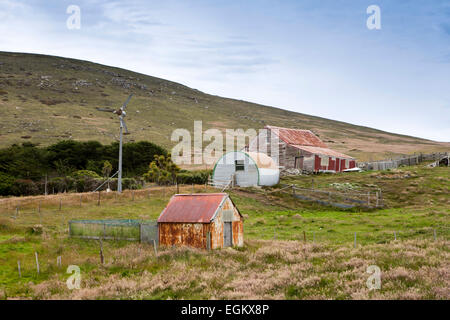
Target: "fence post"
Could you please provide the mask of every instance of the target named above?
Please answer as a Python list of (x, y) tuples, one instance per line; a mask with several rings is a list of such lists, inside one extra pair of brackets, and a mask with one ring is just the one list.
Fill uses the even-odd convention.
[(18, 219), (17, 218), (19, 214), (19, 208), (20, 207), (16, 206), (16, 210), (14, 219)]
[(60, 197), (59, 207), (59, 211), (61, 211), (62, 207), (62, 200)]
[(304, 241), (306, 244), (306, 233), (307, 232), (303, 231)]
[(194, 193), (194, 183), (192, 183), (192, 192), (190, 193)]
[(434, 234), (434, 241), (437, 241), (437, 238), (436, 229), (432, 230), (435, 232), (433, 232)]
[(157, 256), (157, 249), (156, 242), (153, 238), (153, 244), (154, 248), (155, 256)]
[(132, 192), (132, 201), (134, 201), (134, 189)]
[(100, 261), (103, 266), (104, 263), (103, 248), (102, 243), (102, 239), (100, 236), (100, 253), (99, 251), (100, 257)]
[(368, 191), (367, 197), (368, 197), (367, 201), (367, 205), (370, 206), (370, 191)]
[(397, 240), (396, 233), (396, 231), (394, 231), (394, 240)]
[(41, 209), (41, 200), (39, 200), (38, 205), (38, 213), (40, 213)]
[(377, 190), (376, 195), (376, 207), (380, 206), (379, 205), (379, 194)]
[(20, 261), (18, 261), (18, 270), (19, 276), (21, 279), (21, 268)]
[(354, 248), (356, 248), (357, 241), (356, 238), (356, 232), (354, 232)]
[(82, 207), (82, 195), (80, 195), (80, 207)]
[(176, 193), (179, 194), (179, 186), (176, 180)]
[(37, 269), (37, 274), (41, 273), (40, 272), (39, 265), (38, 257), (38, 253), (36, 252), (35, 252), (35, 256)]

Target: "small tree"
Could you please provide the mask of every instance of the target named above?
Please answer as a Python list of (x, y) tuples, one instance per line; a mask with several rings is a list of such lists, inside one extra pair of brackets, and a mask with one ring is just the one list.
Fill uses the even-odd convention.
[[(103, 164), (102, 172), (104, 177), (107, 179), (109, 178), (110, 174), (112, 170), (112, 164), (107, 160), (105, 160)], [(110, 190), (110, 188), (109, 179), (108, 182), (108, 190)]]
[(149, 164), (149, 171), (144, 174), (144, 180), (151, 182), (155, 182), (158, 184), (164, 184), (173, 183), (176, 181), (177, 175), (180, 170), (180, 168), (172, 161), (170, 153), (168, 156), (160, 155), (155, 155), (153, 159), (156, 159)]
[(109, 177), (112, 170), (112, 164), (107, 160), (105, 160), (103, 164), (102, 172), (103, 176), (107, 178), (108, 177)]

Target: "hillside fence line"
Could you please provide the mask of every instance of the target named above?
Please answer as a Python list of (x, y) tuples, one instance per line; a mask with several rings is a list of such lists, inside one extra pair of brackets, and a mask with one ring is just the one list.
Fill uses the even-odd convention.
[(293, 197), (302, 200), (310, 201), (325, 205), (332, 206), (344, 209), (347, 209), (355, 207), (374, 208), (378, 208), (384, 206), (382, 189), (379, 189), (365, 193), (352, 191), (343, 192), (331, 191), (309, 188), (302, 188), (295, 185), (285, 185), (280, 189), (271, 192), (281, 192), (289, 194)]
[(169, 198), (173, 195), (179, 193), (189, 193), (210, 192), (211, 188), (206, 185), (187, 185), (175, 184), (177, 185), (157, 186), (148, 188), (132, 190), (123, 190), (121, 194), (114, 190), (109, 192), (103, 191), (80, 193), (62, 193), (47, 195), (16, 197), (12, 197), (0, 198), (0, 212), (9, 212), (13, 217), (18, 215), (25, 210), (31, 210), (39, 213), (45, 210), (53, 210), (62, 211), (66, 206), (75, 207), (82, 207), (86, 205), (93, 204), (100, 206), (105, 203), (112, 202), (119, 202), (125, 200), (131, 201), (151, 198), (153, 196), (157, 196), (165, 198)]
[(450, 152), (437, 152), (439, 153), (421, 154), (423, 153), (406, 156), (402, 156), (397, 158), (382, 160), (370, 162), (358, 162), (358, 167), (364, 170), (371, 170), (375, 171), (382, 170), (393, 169), (403, 165), (408, 166), (417, 165), (425, 161), (437, 161), (441, 159), (450, 155)]

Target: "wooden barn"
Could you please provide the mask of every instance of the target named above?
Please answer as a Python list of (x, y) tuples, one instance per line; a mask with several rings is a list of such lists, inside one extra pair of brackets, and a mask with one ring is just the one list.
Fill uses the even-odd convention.
[[(265, 126), (266, 130), (262, 130), (259, 135), (250, 141), (247, 149), (251, 152), (264, 152), (275, 160), (282, 169), (291, 169), (293, 168), (310, 172), (339, 172), (356, 167), (356, 160), (352, 157), (331, 149), (313, 133), (309, 130), (294, 129), (271, 126)], [(278, 154), (278, 160), (275, 155), (271, 155), (271, 146), (279, 145)]]
[(225, 247), (239, 246), (243, 246), (243, 218), (239, 211), (227, 193), (211, 193), (209, 194), (178, 194), (173, 196), (158, 218), (159, 245), (166, 246), (189, 246), (204, 249), (213, 249)]

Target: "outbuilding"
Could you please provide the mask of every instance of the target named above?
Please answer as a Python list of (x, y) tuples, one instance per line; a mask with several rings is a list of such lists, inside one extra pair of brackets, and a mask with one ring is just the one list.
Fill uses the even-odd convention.
[[(258, 136), (251, 140), (247, 149), (251, 152), (264, 152), (270, 157), (283, 169), (296, 169), (308, 172), (339, 172), (356, 167), (356, 159), (350, 156), (329, 148), (319, 137), (309, 130), (295, 129), (271, 126), (265, 126)], [(272, 154), (272, 150), (269, 146), (276, 146), (277, 150), (276, 154)]]
[(163, 246), (187, 246), (204, 249), (212, 249), (236, 246), (243, 246), (243, 217), (227, 193), (206, 193), (204, 194), (177, 194), (172, 197), (167, 205), (158, 218), (159, 244)]
[(272, 158), (263, 153), (254, 152), (235, 151), (224, 154), (215, 164), (212, 175), (212, 181), (215, 186), (221, 186), (231, 182), (231, 184), (243, 187), (256, 186), (272, 186), (278, 184), (279, 180), (279, 171), (278, 167)]

